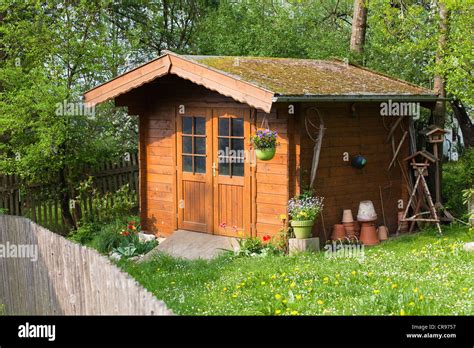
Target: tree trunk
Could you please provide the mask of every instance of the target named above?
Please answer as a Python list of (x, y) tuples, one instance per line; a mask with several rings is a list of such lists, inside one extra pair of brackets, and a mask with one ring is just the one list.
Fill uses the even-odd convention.
[[(436, 54), (435, 63), (438, 68), (441, 65), (444, 57), (444, 52), (446, 48), (447, 41), (448, 21), (448, 12), (443, 2), (440, 0), (438, 4), (439, 8), (439, 31), (438, 46)], [(442, 128), (444, 127), (445, 119), (445, 114), (446, 108), (445, 101), (437, 101), (434, 111), (434, 118), (435, 124)], [(444, 98), (446, 97), (444, 77), (438, 73), (434, 77), (434, 86), (433, 88), (436, 94), (437, 93), (439, 97)]]
[[(448, 12), (443, 1), (441, 0), (438, 2), (439, 10), (439, 29), (438, 46), (435, 61), (437, 67), (440, 66), (444, 58), (444, 53), (447, 43), (448, 21)], [(443, 143), (436, 143), (432, 145), (437, 147), (437, 152), (439, 155), (439, 159), (436, 164), (435, 173), (436, 179), (435, 181), (436, 203), (441, 203), (442, 160), (443, 153)], [(446, 104), (444, 100), (436, 101), (435, 109), (433, 110), (434, 122), (439, 128), (444, 128), (445, 122)], [(441, 99), (446, 97), (444, 77), (437, 73), (434, 77), (434, 91)]]
[(77, 229), (77, 226), (70, 211), (69, 205), (70, 199), (70, 194), (67, 186), (65, 174), (65, 169), (61, 169), (59, 173), (59, 185), (60, 191), (59, 195), (61, 212), (63, 219), (65, 223), (68, 228), (73, 230)]
[(367, 24), (367, 0), (354, 0), (354, 10), (352, 24), (352, 31), (351, 35), (350, 48), (351, 52), (359, 56), (362, 56), (364, 52), (364, 47), (365, 39)]

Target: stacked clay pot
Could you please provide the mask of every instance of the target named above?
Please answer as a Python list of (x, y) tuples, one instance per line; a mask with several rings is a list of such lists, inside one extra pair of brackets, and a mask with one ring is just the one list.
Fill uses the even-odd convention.
[(380, 243), (380, 242), (375, 224), (377, 217), (374, 206), (372, 201), (362, 201), (360, 203), (357, 218), (361, 225), (360, 236), (360, 240), (363, 244), (368, 246), (372, 245), (376, 245)]
[(388, 240), (388, 234), (389, 236), (388, 228), (386, 226), (382, 225), (380, 227), (379, 225), (377, 232), (379, 240), (382, 241)]
[(343, 224), (335, 224), (333, 227), (333, 229), (331, 237), (332, 240), (336, 240), (340, 239), (341, 240), (346, 238), (346, 232)]
[(360, 224), (356, 219), (354, 222), (354, 228), (356, 237), (359, 238), (360, 236), (360, 232), (361, 228)]
[(350, 209), (345, 209), (343, 212), (342, 222), (345, 229), (346, 235), (353, 240), (356, 235), (355, 223), (353, 219), (352, 212)]

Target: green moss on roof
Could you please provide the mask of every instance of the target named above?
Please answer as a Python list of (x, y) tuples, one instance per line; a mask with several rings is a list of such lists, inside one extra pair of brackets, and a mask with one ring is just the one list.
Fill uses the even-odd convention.
[(227, 73), (280, 95), (420, 95), (433, 95), (433, 91), (362, 68), (337, 61), (327, 61), (303, 59), (275, 58), (248, 57), (210, 56), (186, 56), (186, 57), (206, 66)]

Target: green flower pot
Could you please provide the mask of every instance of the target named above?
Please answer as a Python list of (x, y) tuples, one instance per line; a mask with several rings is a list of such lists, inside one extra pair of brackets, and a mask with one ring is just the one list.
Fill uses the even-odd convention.
[(312, 228), (314, 224), (314, 221), (310, 220), (305, 220), (303, 221), (291, 221), (291, 225), (293, 229), (296, 238), (298, 239), (302, 239), (311, 238), (312, 234)]
[(273, 148), (257, 149), (255, 150), (256, 156), (259, 159), (263, 161), (267, 161), (270, 160), (274, 157), (276, 150), (276, 148), (274, 147)]

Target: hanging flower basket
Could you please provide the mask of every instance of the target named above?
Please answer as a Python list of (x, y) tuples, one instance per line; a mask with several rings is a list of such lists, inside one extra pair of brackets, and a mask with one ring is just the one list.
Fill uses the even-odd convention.
[(271, 160), (274, 156), (276, 151), (277, 141), (277, 137), (278, 133), (276, 131), (272, 131), (268, 129), (258, 130), (255, 135), (252, 136), (251, 141), (255, 149), (255, 153), (257, 158), (263, 161)]
[(259, 160), (266, 161), (270, 160), (275, 156), (276, 148), (274, 147), (272, 148), (260, 149), (256, 149), (255, 152), (256, 156)]

